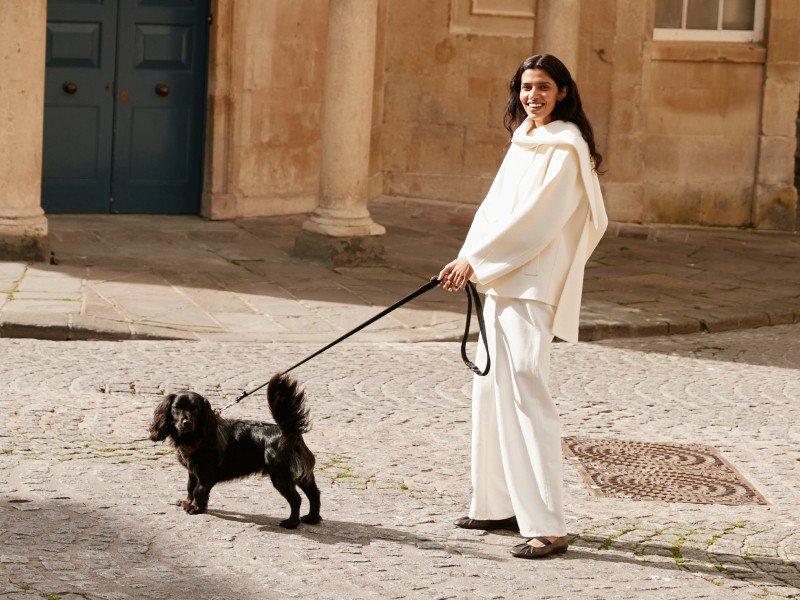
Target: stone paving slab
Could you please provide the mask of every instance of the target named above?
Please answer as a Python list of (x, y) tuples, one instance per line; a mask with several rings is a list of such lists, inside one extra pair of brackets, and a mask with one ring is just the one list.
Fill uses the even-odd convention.
[[(304, 215), (211, 222), (196, 217), (121, 215), (50, 215), (51, 237), (58, 265), (0, 263), (0, 337), (30, 336), (57, 339), (161, 339), (283, 341), (328, 341), (417, 288), (457, 254), (475, 208), (394, 201), (377, 202), (372, 208), (376, 221), (386, 225), (387, 266), (331, 269), (289, 255)], [(726, 330), (800, 321), (800, 238), (796, 235), (713, 228), (659, 227), (613, 224), (587, 267), (580, 337), (585, 340), (619, 337)], [(364, 341), (458, 340), (463, 326), (464, 298), (435, 290), (357, 335)]]
[[(508, 548), (520, 538), (509, 532), (487, 533), (457, 529), (450, 523), (465, 512), (469, 498), (470, 372), (461, 365), (457, 343), (348, 343), (296, 371), (309, 394), (313, 429), (305, 438), (316, 455), (324, 522), (290, 531), (277, 527), (287, 508), (267, 480), (252, 478), (220, 485), (212, 492), (209, 515), (191, 517), (168, 504), (184, 494), (185, 474), (169, 446), (146, 441), (146, 428), (161, 391), (190, 385), (217, 403), (306, 354), (315, 345), (290, 343), (222, 343), (205, 341), (59, 342), (18, 339), (0, 340), (0, 353), (13, 359), (0, 362), (0, 579), (2, 594), (8, 598), (336, 598), (482, 598), (673, 599), (800, 598), (800, 344), (800, 324), (750, 330), (556, 345), (553, 350), (551, 388), (561, 419), (561, 435), (709, 445), (715, 448), (763, 494), (769, 505), (739, 506), (598, 498), (588, 489), (570, 461), (565, 463), (565, 503), (568, 532), (577, 536), (566, 555), (538, 562), (510, 558)], [(265, 418), (264, 398), (257, 396), (230, 410), (230, 416)]]

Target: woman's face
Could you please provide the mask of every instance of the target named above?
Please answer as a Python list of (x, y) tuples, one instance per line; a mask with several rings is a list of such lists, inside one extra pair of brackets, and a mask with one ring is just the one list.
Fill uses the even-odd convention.
[(531, 116), (538, 127), (552, 121), (551, 114), (557, 102), (565, 97), (567, 92), (566, 86), (559, 91), (556, 83), (543, 69), (526, 69), (521, 76), (521, 84), (519, 98), (527, 115)]

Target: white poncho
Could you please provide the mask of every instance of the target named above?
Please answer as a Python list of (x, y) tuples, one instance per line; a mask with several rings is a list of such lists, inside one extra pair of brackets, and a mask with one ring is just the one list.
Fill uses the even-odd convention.
[(480, 291), (492, 295), (533, 299), (556, 306), (553, 328), (554, 335), (566, 341), (577, 342), (584, 269), (586, 263), (605, 231), (608, 221), (597, 176), (592, 169), (588, 146), (574, 123), (557, 120), (527, 132), (533, 121), (529, 116), (514, 132), (510, 146), (487, 195), (479, 207), (459, 255), (466, 258), (475, 272), (472, 279)]

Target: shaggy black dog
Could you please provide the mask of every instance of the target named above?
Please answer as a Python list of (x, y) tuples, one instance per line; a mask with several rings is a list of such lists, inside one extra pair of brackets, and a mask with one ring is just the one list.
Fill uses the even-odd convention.
[[(177, 502), (189, 514), (205, 513), (211, 488), (217, 483), (258, 473), (269, 476), (274, 486), (288, 501), (291, 511), (290, 517), (279, 524), (283, 527), (295, 529), (301, 520), (306, 523), (315, 524), (320, 522), (320, 493), (313, 474), (315, 458), (304, 442), (302, 435), (309, 430), (308, 410), (305, 405), (305, 397), (295, 381), (286, 376), (274, 375), (266, 388), (271, 415), (277, 424), (246, 420), (226, 419), (218, 415), (204, 397), (192, 392), (167, 395), (156, 409), (149, 429), (151, 441), (162, 441), (168, 437), (176, 448), (179, 461), (189, 471), (187, 499)], [(299, 512), (302, 499), (295, 486), (304, 492), (310, 503), (309, 513), (300, 519)]]

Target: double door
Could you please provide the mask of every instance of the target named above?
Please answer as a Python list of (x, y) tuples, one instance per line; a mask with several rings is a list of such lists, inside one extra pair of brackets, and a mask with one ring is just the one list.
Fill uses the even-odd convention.
[(42, 202), (46, 212), (198, 213), (200, 197), (208, 27), (208, 0), (48, 0)]

